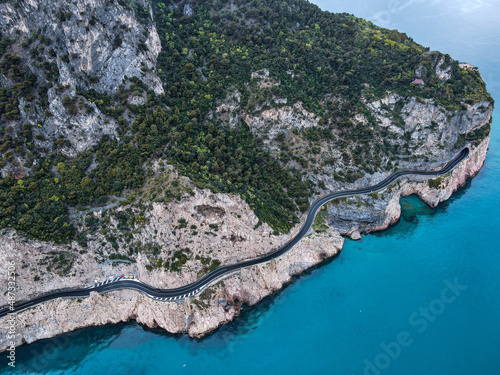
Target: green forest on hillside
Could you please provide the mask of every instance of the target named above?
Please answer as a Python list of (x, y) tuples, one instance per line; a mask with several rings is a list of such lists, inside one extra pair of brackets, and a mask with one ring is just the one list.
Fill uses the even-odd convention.
[[(0, 87), (0, 135), (1, 167), (21, 157), (31, 174), (21, 178), (10, 176), (0, 179), (0, 227), (13, 227), (39, 239), (67, 242), (79, 236), (67, 213), (70, 206), (85, 206), (105, 203), (109, 196), (141, 188), (148, 177), (144, 165), (157, 158), (164, 158), (198, 186), (216, 191), (240, 194), (255, 211), (260, 220), (269, 223), (276, 232), (288, 232), (298, 220), (298, 213), (308, 209), (308, 199), (314, 192), (315, 184), (303, 177), (303, 171), (287, 168), (262, 147), (262, 140), (252, 134), (245, 123), (230, 129), (218, 121), (206, 117), (234, 86), (242, 93), (241, 109), (253, 113), (260, 104), (272, 96), (287, 98), (289, 105), (299, 101), (309, 110), (322, 118), (325, 127), (310, 136), (328, 137), (333, 127), (344, 129), (345, 137), (363, 137), (362, 131), (353, 131), (350, 119), (353, 113), (367, 113), (361, 96), (371, 99), (382, 98), (389, 90), (405, 96), (431, 98), (451, 110), (459, 110), (463, 102), (472, 103), (491, 99), (478, 72), (461, 69), (449, 56), (442, 56), (452, 68), (452, 79), (443, 82), (435, 76), (432, 57), (427, 50), (402, 33), (383, 29), (347, 14), (330, 14), (303, 0), (285, 2), (274, 0), (232, 1), (194, 1), (189, 3), (191, 14), (184, 11), (187, 4), (153, 0), (153, 17), (162, 45), (156, 71), (163, 83), (166, 95), (158, 96), (137, 78), (132, 78), (113, 96), (79, 88), (76, 96), (62, 102), (71, 115), (88, 109), (87, 102), (94, 102), (102, 112), (118, 121), (120, 140), (105, 136), (97, 145), (73, 158), (60, 154), (66, 139), (59, 138), (50, 149), (34, 147), (32, 127), (42, 124), (9, 124), (20, 119), (18, 107), (21, 97), (30, 105), (41, 105), (49, 117), (47, 91), (51, 86), (64, 93), (65, 88), (57, 86), (58, 73), (53, 46), (41, 30), (22, 39), (21, 46), (44, 74), (38, 76), (31, 72), (27, 62), (8, 49), (16, 41), (3, 36), (0, 43), (0, 72), (13, 81), (13, 87)], [(253, 97), (251, 73), (266, 68), (280, 84)], [(136, 4), (121, 0), (122, 5), (133, 6), (141, 22), (148, 22), (147, 11)], [(415, 71), (420, 66), (425, 67), (424, 88), (413, 85)], [(340, 106), (322, 105), (325, 95), (343, 97), (344, 103)], [(148, 99), (144, 105), (131, 105), (126, 98), (145, 93)], [(366, 142), (371, 142), (370, 133), (365, 133)], [(127, 122), (125, 114), (135, 119)], [(72, 22), (69, 14), (63, 21)]]

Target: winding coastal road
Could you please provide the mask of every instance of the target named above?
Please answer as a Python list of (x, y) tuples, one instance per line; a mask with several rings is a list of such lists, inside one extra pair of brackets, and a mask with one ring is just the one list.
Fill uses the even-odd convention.
[(130, 289), (138, 291), (156, 300), (167, 301), (174, 301), (181, 300), (199, 293), (214, 283), (241, 269), (255, 265), (266, 263), (277, 258), (288, 251), (303, 238), (307, 235), (321, 206), (336, 198), (373, 193), (384, 189), (396, 180), (406, 175), (434, 176), (443, 175), (450, 172), (463, 160), (469, 156), (469, 149), (465, 148), (442, 169), (435, 171), (400, 171), (394, 173), (375, 185), (355, 190), (348, 190), (329, 194), (317, 200), (310, 206), (305, 223), (298, 234), (282, 247), (261, 257), (236, 264), (219, 267), (193, 283), (174, 289), (158, 289), (134, 279), (118, 278), (110, 279), (86, 288), (59, 291), (44, 295), (28, 301), (17, 303), (13, 307), (5, 306), (0, 309), (0, 318), (57, 298), (88, 298), (91, 292), (106, 293), (112, 291), (124, 289)]

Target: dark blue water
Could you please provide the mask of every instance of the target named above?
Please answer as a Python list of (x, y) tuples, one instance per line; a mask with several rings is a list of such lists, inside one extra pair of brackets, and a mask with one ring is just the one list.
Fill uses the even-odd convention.
[[(386, 232), (366, 237), (360, 242), (348, 241), (341, 255), (296, 280), (281, 292), (246, 310), (241, 317), (202, 341), (196, 341), (131, 324), (87, 329), (19, 348), (17, 362), (19, 373), (69, 374), (248, 374), (259, 373), (296, 374), (310, 373), (333, 374), (500, 374), (500, 232), (499, 228), (500, 174), (500, 114), (496, 110), (490, 149), (485, 167), (477, 177), (448, 202), (431, 211), (413, 196), (405, 200), (403, 220)], [(375, 21), (381, 25), (406, 32), (417, 41), (479, 67), (494, 97), (500, 100), (499, 47), (500, 26), (497, 20), (500, 15), (500, 5), (487, 0), (464, 1), (374, 1), (351, 0), (347, 1), (324, 1), (318, 4), (324, 9), (349, 12)]]

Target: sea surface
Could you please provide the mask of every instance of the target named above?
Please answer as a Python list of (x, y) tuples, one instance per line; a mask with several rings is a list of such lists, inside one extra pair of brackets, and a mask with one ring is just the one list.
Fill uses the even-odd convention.
[[(397, 225), (382, 233), (366, 236), (359, 242), (347, 241), (341, 255), (299, 277), (281, 291), (243, 312), (239, 318), (201, 341), (144, 328), (134, 323), (85, 329), (18, 348), (15, 373), (6, 368), (6, 358), (1, 358), (0, 373), (83, 374), (364, 374), (430, 375), (435, 374), (500, 374), (500, 112), (494, 112), (493, 132), (486, 164), (480, 174), (450, 200), (432, 210), (413, 196), (403, 200), (403, 217)], [(422, 44), (449, 54), (455, 58), (478, 66), (494, 97), (500, 102), (500, 2), (491, 0), (419, 0), (397, 1), (364, 0), (318, 1), (317, 5), (326, 10), (352, 13), (388, 28), (397, 28)]]

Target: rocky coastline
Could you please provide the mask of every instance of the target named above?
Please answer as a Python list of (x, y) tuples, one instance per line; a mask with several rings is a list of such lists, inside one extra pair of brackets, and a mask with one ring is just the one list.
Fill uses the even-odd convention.
[[(403, 178), (382, 191), (367, 195), (338, 199), (326, 205), (313, 232), (283, 256), (267, 264), (246, 268), (181, 303), (155, 301), (135, 291), (124, 290), (82, 299), (57, 299), (15, 314), (15, 341), (0, 334), (0, 353), (12, 346), (27, 344), (81, 328), (130, 321), (199, 338), (237, 317), (243, 305), (254, 305), (304, 271), (341, 252), (346, 234), (356, 241), (368, 233), (383, 230), (397, 222), (401, 214), (400, 197), (416, 194), (432, 208), (444, 201), (481, 170), (487, 154), (493, 102), (484, 95), (459, 98), (459, 105), (445, 107), (437, 98), (406, 96), (387, 91), (383, 98), (369, 94), (373, 88), (365, 82), (360, 93), (364, 111), (353, 109), (343, 131), (339, 127), (337, 114), (320, 116), (304, 103), (274, 94), (282, 83), (275, 71), (259, 67), (245, 86), (246, 94), (235, 86), (199, 116), (233, 129), (244, 122), (254, 136), (263, 140), (262, 147), (284, 165), (297, 171), (311, 186), (309, 201), (331, 192), (374, 185), (398, 169), (430, 170), (444, 165), (469, 143), (471, 154), (451, 173), (431, 181), (415, 176)], [(305, 217), (287, 234), (280, 234), (256, 216), (249, 204), (240, 195), (213, 193), (178, 173), (165, 155), (170, 142), (143, 165), (148, 177), (141, 187), (105, 192), (120, 195), (102, 207), (69, 207), (71, 221), (84, 236), (66, 245), (30, 239), (13, 229), (0, 228), (0, 265), (15, 264), (15, 300), (21, 302), (55, 290), (81, 287), (119, 275), (130, 275), (156, 288), (173, 288), (188, 284), (221, 265), (231, 264), (258, 257), (283, 245), (299, 231)], [(22, 96), (18, 104), (19, 120), (11, 121), (10, 131), (24, 129), (22, 124), (31, 124), (33, 146), (73, 158), (88, 151), (105, 139), (119, 140), (130, 136), (121, 127), (138, 119), (134, 111), (125, 111), (122, 117), (113, 116), (116, 107), (103, 106), (102, 94), (120, 95), (120, 106), (142, 106), (168, 94), (161, 79), (160, 58), (163, 34), (154, 21), (153, 7), (145, 0), (129, 3), (103, 0), (0, 1), (0, 35), (12, 38), (10, 49), (38, 78), (48, 74), (42, 63), (58, 72), (47, 89), (46, 104), (28, 103)], [(439, 53), (425, 52), (430, 61), (427, 68), (419, 65), (414, 75), (420, 79), (428, 68), (441, 83), (456, 77)], [(33, 174), (24, 157), (16, 156), (0, 167), (0, 177), (14, 176), (18, 181)], [(317, 104), (324, 113), (343, 113), (351, 105), (344, 97), (325, 92)], [(0, 307), (6, 304), (8, 283), (5, 269), (0, 272)], [(197, 10), (186, 4), (179, 11), (185, 21)], [(15, 82), (1, 73), (0, 85), (10, 89)], [(7, 318), (1, 318), (0, 331), (5, 333), (12, 326)], [(156, 127), (146, 136), (152, 139), (160, 133)], [(290, 70), (285, 74), (299, 79), (301, 73)], [(359, 134), (368, 134), (366, 143), (358, 143)], [(190, 56), (192, 51), (185, 48), (177, 56)], [(96, 169), (95, 154), (87, 170)], [(188, 115), (197, 121), (197, 109)], [(119, 258), (131, 263), (107, 262)], [(82, 178), (80, 183), (91, 184), (90, 178)], [(476, 69), (468, 64), (460, 69)], [(201, 80), (207, 79), (200, 68)]]
[[(326, 231), (310, 235), (281, 257), (265, 265), (254, 266), (243, 270), (211, 287), (201, 294), (180, 303), (155, 301), (134, 291), (117, 291), (102, 295), (92, 293), (91, 297), (82, 300), (70, 299), (57, 299), (22, 312), (16, 315), (16, 346), (55, 336), (81, 328), (134, 320), (149, 327), (160, 327), (171, 333), (185, 333), (192, 337), (200, 337), (237, 317), (243, 304), (253, 305), (280, 288), (298, 274), (328, 258), (341, 252), (344, 240), (337, 228), (330, 226)], [(111, 274), (133, 274), (143, 281), (159, 287), (174, 287), (195, 281), (199, 271), (195, 264), (187, 266), (185, 272), (148, 271), (146, 267), (147, 259), (137, 258), (136, 264), (117, 263), (100, 266), (90, 254), (85, 254), (73, 266), (73, 276), (59, 276), (54, 272), (43, 282), (34, 281), (32, 270), (23, 264), (43, 265), (43, 255), (59, 250), (61, 246), (28, 240), (12, 231), (5, 231), (1, 234), (0, 249), (0, 259), (4, 265), (8, 260), (15, 260), (17, 268), (18, 299), (25, 299), (56, 289), (91, 284), (93, 279), (102, 279)], [(182, 201), (176, 213), (194, 212), (195, 208), (204, 205), (222, 208), (228, 214), (239, 211), (240, 220), (234, 215), (230, 222), (223, 221), (212, 212), (205, 212), (206, 216), (200, 214), (199, 223), (219, 223), (221, 233), (211, 243), (202, 241), (196, 246), (200, 254), (206, 254), (208, 248), (227, 246), (227, 236), (240, 239), (229, 243), (238, 250), (220, 257), (223, 264), (232, 263), (260, 255), (285, 242), (300, 228), (300, 224), (287, 235), (272, 236), (270, 227), (265, 224), (253, 229), (258, 220), (248, 205), (239, 197), (197, 190), (194, 195)], [(484, 163), (488, 146), (489, 136), (471, 150), (470, 157), (462, 162), (452, 173), (442, 178), (440, 186), (435, 188), (418, 178), (407, 178), (400, 182), (397, 189), (392, 189), (389, 201), (381, 211), (384, 218), (381, 224), (368, 230), (357, 227), (342, 232), (356, 239), (360, 238), (360, 232), (366, 233), (385, 229), (399, 219), (401, 211), (399, 197), (415, 194), (432, 207), (448, 199), (456, 190), (479, 172)], [(169, 214), (159, 205), (152, 210), (156, 212), (156, 220)], [(4, 335), (0, 340), (0, 351), (5, 351), (9, 343)], [(0, 320), (0, 330), (6, 330), (8, 323), (6, 318)], [(155, 225), (167, 225), (158, 220)]]

